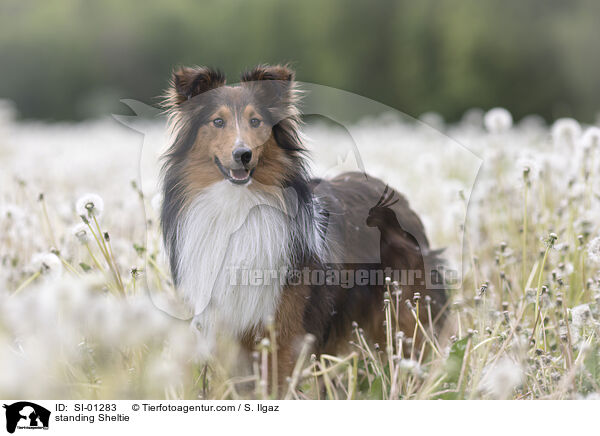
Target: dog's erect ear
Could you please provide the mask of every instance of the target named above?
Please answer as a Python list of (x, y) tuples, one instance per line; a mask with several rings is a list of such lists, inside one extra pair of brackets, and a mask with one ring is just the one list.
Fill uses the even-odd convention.
[(296, 88), (295, 75), (294, 71), (287, 65), (276, 65), (272, 66), (263, 64), (257, 66), (251, 70), (242, 74), (241, 80), (243, 85), (252, 88), (255, 93), (265, 106), (270, 107), (271, 112), (277, 113), (277, 117), (288, 117), (293, 115), (297, 115), (297, 105), (299, 98), (299, 92)]
[(178, 105), (196, 96), (205, 92), (219, 87), (225, 85), (226, 80), (224, 75), (221, 71), (207, 67), (184, 67), (174, 71), (169, 91), (165, 103), (166, 106), (171, 107)]
[(174, 72), (173, 77), (173, 82), (176, 92), (187, 100), (192, 98), (202, 93), (224, 85), (226, 80), (224, 75), (221, 71), (207, 67), (184, 67)]
[(257, 66), (251, 70), (243, 73), (242, 76), (242, 82), (258, 81), (263, 80), (275, 80), (293, 82), (295, 75), (294, 71), (286, 65), (276, 65), (272, 66), (263, 64)]

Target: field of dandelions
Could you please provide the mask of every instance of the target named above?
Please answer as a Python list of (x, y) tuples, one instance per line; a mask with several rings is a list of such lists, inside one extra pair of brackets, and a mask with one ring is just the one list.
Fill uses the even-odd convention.
[[(443, 248), (448, 267), (461, 272), (462, 282), (450, 291), (446, 330), (437, 338), (428, 325), (417, 325), (427, 338), (420, 349), (415, 349), (411, 334), (394, 331), (397, 304), (410, 304), (413, 310), (427, 310), (427, 301), (402, 302), (401, 289), (391, 282), (385, 303), (387, 342), (370, 348), (356, 325), (349, 355), (314, 357), (304, 347), (284, 396), (296, 399), (600, 399), (600, 129), (563, 118), (549, 125), (534, 115), (514, 123), (509, 112), (498, 108), (488, 112), (470, 110), (459, 124), (446, 125), (437, 114), (425, 114), (421, 119), (435, 130), (393, 116), (364, 120), (350, 128), (366, 170), (405, 193), (425, 223), (433, 248)], [(262, 341), (254, 354), (254, 375), (243, 380), (230, 376), (231, 356), (226, 351), (207, 364), (196, 360), (194, 335), (189, 323), (158, 309), (152, 294), (174, 294), (162, 252), (158, 222), (157, 156), (165, 141), (163, 121), (149, 122), (134, 130), (111, 118), (71, 124), (17, 122), (9, 104), (3, 103), (0, 116), (0, 397), (6, 398), (135, 399), (203, 399), (270, 398), (267, 364), (277, 343), (274, 334)], [(357, 169), (351, 154), (312, 144), (315, 173), (331, 175), (345, 168)], [(325, 125), (307, 126), (308, 141), (342, 144), (348, 136)], [(147, 160), (141, 158), (143, 148), (154, 147)], [(257, 381), (249, 391), (247, 380)]]

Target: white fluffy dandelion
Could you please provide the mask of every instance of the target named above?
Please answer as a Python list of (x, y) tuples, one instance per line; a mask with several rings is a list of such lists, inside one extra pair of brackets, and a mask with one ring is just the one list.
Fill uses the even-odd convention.
[(556, 120), (552, 126), (551, 133), (553, 140), (554, 144), (558, 145), (566, 143), (567, 144), (575, 144), (579, 139), (581, 135), (581, 127), (579, 123), (575, 120), (571, 118), (561, 118)]
[(410, 359), (400, 359), (398, 363), (399, 366), (402, 371), (413, 374), (417, 375), (421, 373), (421, 368), (418, 362), (414, 360)]
[(546, 123), (543, 117), (534, 114), (530, 114), (521, 119), (519, 123), (519, 127), (523, 130), (530, 132), (535, 132), (543, 130), (546, 128)]
[(38, 253), (33, 256), (31, 263), (32, 268), (35, 272), (39, 272), (43, 275), (49, 278), (54, 278), (58, 277), (62, 274), (63, 268), (61, 260), (55, 254), (51, 253)]
[(4, 204), (0, 209), (0, 218), (4, 218), (8, 220), (17, 221), (21, 221), (25, 219), (26, 215), (25, 211), (17, 205), (11, 204)]
[(73, 227), (71, 231), (72, 233), (82, 245), (83, 245), (87, 244), (90, 240), (90, 231), (89, 227), (85, 224), (83, 223), (79, 223)]
[(87, 218), (91, 218), (94, 216), (99, 219), (104, 209), (104, 203), (102, 199), (98, 194), (89, 193), (85, 194), (78, 199), (76, 203), (76, 210), (79, 216), (84, 216)]
[(462, 126), (468, 127), (472, 127), (481, 128), (483, 124), (484, 111), (479, 108), (471, 108), (466, 111), (463, 115), (460, 122)]
[(581, 146), (585, 149), (600, 147), (600, 128), (593, 126), (585, 130), (585, 131), (581, 137), (580, 142)]
[(592, 318), (591, 313), (590, 307), (587, 303), (571, 308), (572, 322), (572, 327), (579, 329), (585, 326)]
[(528, 154), (522, 154), (516, 161), (514, 168), (516, 170), (519, 177), (523, 177), (525, 172), (527, 172), (527, 176), (529, 180), (534, 180), (539, 178), (542, 169), (540, 160), (535, 158), (535, 156)]
[(591, 240), (588, 245), (588, 256), (591, 261), (600, 264), (600, 236)]
[(419, 118), (422, 122), (438, 130), (443, 130), (445, 125), (444, 119), (442, 115), (436, 112), (427, 112), (420, 115)]
[(503, 108), (498, 107), (490, 110), (485, 114), (484, 119), (484, 124), (487, 130), (491, 133), (502, 133), (509, 130), (513, 124), (513, 120), (512, 116), (509, 111)]
[(506, 399), (512, 394), (513, 390), (521, 384), (523, 380), (523, 371), (519, 364), (515, 363), (511, 359), (504, 357), (492, 366), (484, 369), (484, 375), (482, 381), (482, 387), (485, 392), (496, 399)]

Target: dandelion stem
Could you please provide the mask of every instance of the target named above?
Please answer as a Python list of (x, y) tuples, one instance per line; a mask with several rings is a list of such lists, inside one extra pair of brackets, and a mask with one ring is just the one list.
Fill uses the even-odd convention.
[(125, 288), (118, 268), (116, 263), (110, 242), (109, 240), (107, 243), (108, 250), (110, 257), (111, 262), (114, 269), (115, 275), (117, 279), (117, 284), (122, 294), (126, 293), (125, 292)]
[(267, 392), (268, 384), (267, 379), (268, 381), (268, 350), (267, 346), (263, 346), (261, 352), (261, 370), (260, 389), (262, 399), (267, 399), (268, 395)]
[(302, 366), (307, 359), (309, 350), (313, 342), (310, 339), (306, 338), (304, 340), (294, 368), (292, 374), (287, 393), (284, 399), (289, 399), (293, 392), (294, 392), (302, 374)]
[(527, 292), (526, 291), (526, 283), (527, 277), (526, 273), (527, 269), (527, 244), (528, 222), (528, 181), (529, 180), (525, 179), (524, 193), (523, 202), (523, 227), (522, 250), (522, 279), (523, 293)]
[(124, 295), (125, 291), (121, 277), (115, 262), (114, 258), (110, 244), (106, 242), (103, 236), (103, 233), (99, 225), (99, 223), (95, 215), (92, 215), (96, 228), (98, 232), (98, 236), (94, 235), (99, 246), (114, 277), (116, 284), (117, 288), (122, 295)]
[(459, 393), (459, 398), (463, 398), (465, 393), (466, 385), (466, 375), (468, 364), (470, 357), (470, 350), (472, 341), (470, 340), (473, 339), (469, 336), (467, 342), (462, 364), (459, 377), (457, 384), (457, 389)]
[(89, 254), (92, 260), (97, 267), (100, 271), (104, 272), (104, 269), (99, 262), (96, 257), (91, 250), (88, 243), (85, 243), (85, 247), (86, 247)]
[[(435, 354), (439, 357), (441, 357), (441, 353), (438, 350), (435, 343), (433, 341), (429, 336), (426, 331), (424, 327), (420, 321), (417, 314), (418, 313), (413, 310), (411, 310), (412, 315), (415, 319), (416, 325), (415, 327), (420, 329), (423, 335), (426, 340), (431, 346)], [(413, 336), (414, 337), (417, 335)], [(414, 344), (414, 339), (413, 342)], [(411, 353), (412, 355), (412, 350)]]
[(72, 266), (71, 266), (69, 262), (66, 261), (61, 255), (58, 256), (64, 266), (73, 274), (79, 277), (82, 275)]
[[(387, 356), (390, 375), (394, 373), (393, 345), (391, 310), (391, 302), (389, 298), (384, 300), (385, 308), (386, 334), (386, 352)], [(389, 285), (388, 287), (388, 296), (389, 294)]]
[(41, 271), (37, 271), (20, 284), (11, 296), (15, 296), (35, 280), (41, 275)]
[[(107, 257), (107, 253), (104, 250), (103, 244), (101, 243), (99, 238), (88, 220), (85, 220), (85, 225), (86, 223), (88, 227), (94, 238), (102, 253), (105, 258)], [(102, 237), (100, 233), (100, 238)]]
[(45, 198), (43, 194), (40, 194), (39, 198), (41, 205), (44, 218), (47, 227), (51, 242), (54, 247), (58, 247), (55, 237), (52, 224), (51, 223), (47, 209)]
[(162, 270), (156, 262), (152, 257), (153, 256), (147, 256), (147, 260), (155, 269), (161, 278), (166, 279), (164, 280), (168, 279), (168, 276)]
[(534, 323), (531, 339), (536, 339), (536, 333), (537, 327), (540, 317), (540, 300), (541, 294), (543, 273), (549, 252), (552, 246), (552, 243), (548, 243), (546, 247), (538, 275), (538, 279), (536, 295), (535, 310), (536, 317)]
[(279, 379), (278, 372), (278, 355), (277, 338), (277, 334), (274, 323), (272, 322), (268, 325), (271, 347), (271, 394), (273, 398), (277, 398), (278, 392)]
[(414, 353), (417, 334), (419, 322), (418, 323), (419, 315), (419, 301), (416, 302), (415, 315), (415, 319), (416, 319), (413, 333), (410, 356), (411, 360), (414, 360)]

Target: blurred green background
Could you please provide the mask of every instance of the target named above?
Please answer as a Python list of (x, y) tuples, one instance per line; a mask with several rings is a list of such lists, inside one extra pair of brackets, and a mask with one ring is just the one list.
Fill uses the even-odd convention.
[(73, 0), (58, 1), (0, 0), (0, 98), (13, 99), (22, 117), (55, 120), (84, 118), (125, 111), (118, 99), (132, 98), (153, 104), (166, 86), (172, 66), (184, 64), (203, 64), (222, 67), (232, 83), (238, 80), (240, 70), (261, 62), (291, 61), (296, 68), (299, 80), (337, 87), (372, 98), (416, 117), (426, 111), (437, 111), (450, 121), (458, 120), (467, 108), (505, 106), (518, 118), (536, 112), (548, 120), (570, 115), (586, 122), (594, 121), (600, 106), (600, 2), (596, 0), (443, 0), (368, 1), (276, 0), (165, 1)]

